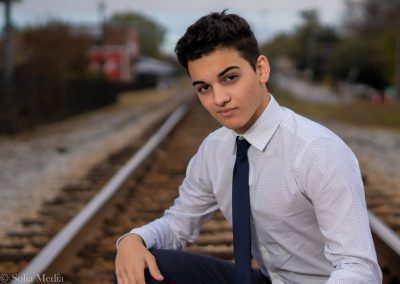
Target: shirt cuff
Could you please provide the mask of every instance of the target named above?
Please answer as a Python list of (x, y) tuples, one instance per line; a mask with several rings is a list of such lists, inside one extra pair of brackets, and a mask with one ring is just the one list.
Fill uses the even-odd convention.
[(152, 230), (145, 229), (142, 227), (138, 228), (135, 228), (131, 230), (128, 234), (136, 234), (140, 236), (143, 240), (145, 244), (145, 246), (149, 249), (156, 245), (156, 241), (154, 235), (151, 231)]
[(118, 238), (118, 239), (116, 242), (116, 248), (118, 249), (119, 244), (123, 238), (124, 238), (129, 235), (134, 234), (138, 235), (143, 239), (144, 243), (144, 244), (148, 249), (154, 246), (155, 242), (154, 237), (148, 231), (141, 228), (137, 228), (133, 229), (129, 232), (125, 234)]

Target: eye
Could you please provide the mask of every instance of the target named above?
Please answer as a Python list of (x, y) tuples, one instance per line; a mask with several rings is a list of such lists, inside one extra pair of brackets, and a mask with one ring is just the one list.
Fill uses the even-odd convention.
[(229, 83), (232, 82), (236, 81), (239, 76), (235, 74), (228, 74), (228, 75), (224, 77), (224, 81)]
[(210, 86), (205, 84), (203, 85), (202, 85), (197, 88), (197, 92), (200, 93), (206, 93), (210, 88)]

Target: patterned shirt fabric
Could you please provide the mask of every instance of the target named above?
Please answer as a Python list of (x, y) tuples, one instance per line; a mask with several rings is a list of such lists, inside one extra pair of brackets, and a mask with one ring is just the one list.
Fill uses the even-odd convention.
[[(251, 128), (242, 135), (251, 145), (248, 151), (250, 169), (249, 180), (250, 189), (252, 254), (264, 273), (270, 276), (274, 283), (362, 283), (369, 284), (382, 282), (382, 274), (378, 264), (369, 225), (363, 185), (357, 159), (347, 145), (330, 130), (279, 105), (271, 94), (271, 100), (262, 114)], [(232, 176), (236, 150), (236, 132), (223, 127), (213, 132), (204, 140), (188, 166), (185, 179), (179, 189), (179, 196), (161, 218), (130, 232), (138, 234), (143, 238), (148, 248), (181, 249), (188, 242), (193, 242), (198, 235), (202, 224), (209, 219), (215, 210), (220, 209), (228, 221), (232, 224)]]

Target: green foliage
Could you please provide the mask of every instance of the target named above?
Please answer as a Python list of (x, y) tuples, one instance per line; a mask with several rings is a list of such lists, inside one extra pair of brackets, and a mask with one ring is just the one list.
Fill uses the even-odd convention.
[(360, 38), (350, 38), (352, 39), (347, 39), (338, 44), (332, 54), (329, 61), (330, 69), (333, 77), (352, 82), (362, 82), (382, 89), (387, 83), (384, 72), (382, 72), (382, 66), (384, 66), (384, 56), (375, 45), (364, 39)]
[(158, 58), (162, 55), (160, 51), (164, 39), (166, 31), (164, 27), (144, 15), (138, 13), (132, 12), (123, 12), (121, 13), (117, 13), (112, 16), (110, 22), (112, 24), (120, 25), (134, 28), (138, 32), (139, 36), (139, 47), (142, 54)]
[(307, 70), (314, 74), (313, 78), (318, 80), (330, 77), (336, 80), (344, 80), (365, 83), (374, 87), (381, 89), (390, 84), (395, 84), (396, 36), (398, 37), (398, 46), (400, 43), (400, 1), (384, 0), (347, 0), (348, 7), (343, 25), (344, 30), (340, 34), (332, 27), (321, 24), (318, 17), (318, 13), (314, 10), (308, 10), (301, 13), (302, 21), (291, 34), (281, 34), (268, 43), (262, 46), (262, 50), (270, 57), (285, 55), (292, 59), (297, 69), (302, 71)]
[(319, 22), (318, 13), (314, 10), (306, 10), (301, 13), (303, 21), (296, 29), (293, 34), (281, 34), (277, 36), (270, 42), (262, 46), (261, 49), (268, 56), (272, 57), (285, 55), (293, 59), (298, 70), (311, 69), (316, 79), (323, 78), (328, 71), (327, 63), (331, 52), (338, 40), (338, 36), (335, 30), (328, 26), (324, 26)]
[[(357, 66), (360, 71), (356, 81), (364, 82), (378, 88), (382, 88), (387, 85), (395, 83), (395, 61), (396, 33), (400, 32), (400, 2), (389, 0), (370, 0), (356, 1), (348, 0), (348, 18), (344, 25), (347, 27), (347, 32), (350, 36), (344, 38), (342, 43), (337, 47), (331, 60), (332, 66), (331, 66), (338, 78), (343, 78), (343, 72), (337, 72), (339, 69), (344, 70), (349, 69), (350, 65)], [(354, 17), (357, 13), (362, 17)], [(345, 58), (340, 59), (339, 53)], [(352, 48), (356, 49), (353, 51), (349, 50)]]
[(297, 43), (297, 45), (293, 46), (292, 51), (290, 54), (295, 61), (298, 69), (315, 68), (316, 54), (317, 49), (316, 48), (317, 43), (316, 39), (316, 35), (319, 30), (321, 26), (318, 16), (317, 10), (306, 10), (301, 12), (301, 17), (303, 21), (296, 29), (293, 38)]
[(281, 33), (276, 36), (273, 40), (268, 43), (261, 46), (260, 48), (263, 53), (264, 54), (270, 57), (275, 57), (275, 56), (291, 54), (293, 48), (293, 44), (297, 44), (297, 43), (289, 34)]
[(395, 72), (396, 50), (395, 52), (396, 46), (396, 31), (392, 30), (387, 31), (383, 32), (376, 43), (377, 52), (380, 56), (382, 63), (382, 65), (380, 69), (384, 76), (386, 84), (395, 84)]

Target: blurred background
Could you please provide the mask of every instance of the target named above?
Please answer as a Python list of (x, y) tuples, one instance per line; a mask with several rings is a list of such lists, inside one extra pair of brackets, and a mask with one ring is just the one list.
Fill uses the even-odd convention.
[[(0, 192), (21, 192), (21, 195), (6, 194), (12, 201), (17, 195), (26, 200), (26, 187), (35, 184), (34, 179), (42, 181), (48, 180), (49, 173), (43, 170), (43, 165), (54, 168), (53, 164), (44, 162), (43, 157), (52, 157), (53, 152), (67, 156), (84, 140), (89, 146), (100, 138), (115, 135), (115, 124), (123, 125), (135, 122), (127, 113), (169, 99), (171, 95), (189, 87), (186, 74), (177, 62), (174, 53), (175, 42), (195, 20), (207, 13), (228, 8), (230, 12), (239, 14), (249, 21), (259, 41), (261, 51), (269, 58), (273, 72), (268, 87), (282, 104), (321, 122), (343, 122), (356, 127), (375, 127), (368, 130), (373, 140), (383, 135), (376, 134), (377, 128), (397, 132), (400, 128), (399, 94), (400, 90), (400, 0), (337, 0), (327, 1), (309, 0), (295, 1), (281, 0), (261, 2), (255, 0), (241, 1), (217, 1), (205, 0), (198, 3), (176, 0), (167, 1), (159, 0), (140, 1), (70, 0), (0, 0), (1, 35), (0, 40)], [(45, 135), (39, 126), (54, 126), (56, 122), (66, 122), (97, 110), (104, 117), (89, 125), (87, 119), (66, 127), (62, 134), (58, 133), (62, 127), (49, 131), (56, 139)], [(68, 171), (72, 166), (65, 160), (60, 163), (63, 170)], [(381, 163), (396, 170), (397, 165), (389, 164), (384, 156)], [(67, 131), (78, 131), (78, 126), (90, 125), (74, 134)], [(43, 137), (43, 142), (34, 143), (34, 137)], [(400, 145), (393, 142), (395, 148), (387, 151), (393, 153)], [(17, 140), (23, 144), (16, 149)], [(27, 151), (33, 156), (26, 158)]]
[[(147, 139), (145, 135), (153, 130), (183, 101), (190, 97), (191, 85), (184, 70), (177, 63), (174, 53), (175, 43), (190, 24), (205, 14), (226, 9), (247, 19), (259, 41), (261, 52), (268, 56), (272, 69), (268, 88), (281, 104), (326, 125), (348, 143), (359, 159), (365, 184), (368, 207), (400, 236), (400, 229), (400, 65), (400, 0), (272, 0), (268, 1), (206, 0), (201, 1), (163, 0), (136, 1), (132, 0), (0, 0), (0, 201), (0, 272), (15, 273), (48, 241), (41, 239), (44, 231), (53, 236), (90, 199), (134, 151)], [(109, 269), (107, 278), (112, 275), (113, 267), (114, 240), (110, 240)], [(67, 204), (62, 193), (79, 193), (70, 198), (72, 205)], [(28, 245), (17, 243), (18, 238), (27, 238)], [(53, 215), (62, 219), (49, 222)], [(31, 244), (38, 235), (40, 240)], [(400, 283), (398, 279), (388, 283)]]
[[(245, 17), (251, 24), (259, 41), (262, 52), (268, 56), (273, 67), (273, 79), (270, 84), (288, 88), (286, 80), (290, 77), (307, 89), (306, 82), (326, 87), (326, 98), (315, 98), (323, 100), (335, 99), (348, 102), (361, 99), (377, 104), (391, 105), (397, 100), (400, 89), (400, 21), (397, 16), (400, 10), (400, 2), (391, 0), (380, 1), (376, 0), (293, 1), (270, 1), (266, 4), (255, 1), (227, 1), (192, 3), (181, 1), (102, 1), (0, 0), (3, 11), (0, 17), (2, 28), (0, 43), (1, 104), (0, 121), (0, 133), (10, 133), (48, 121), (56, 120), (87, 110), (115, 102), (115, 95), (124, 90), (155, 86), (168, 86), (182, 71), (177, 64), (174, 55), (174, 44), (188, 26), (201, 16), (211, 11), (220, 11), (226, 8)], [(398, 124), (397, 116), (384, 110), (385, 117), (375, 118), (384, 124)]]

